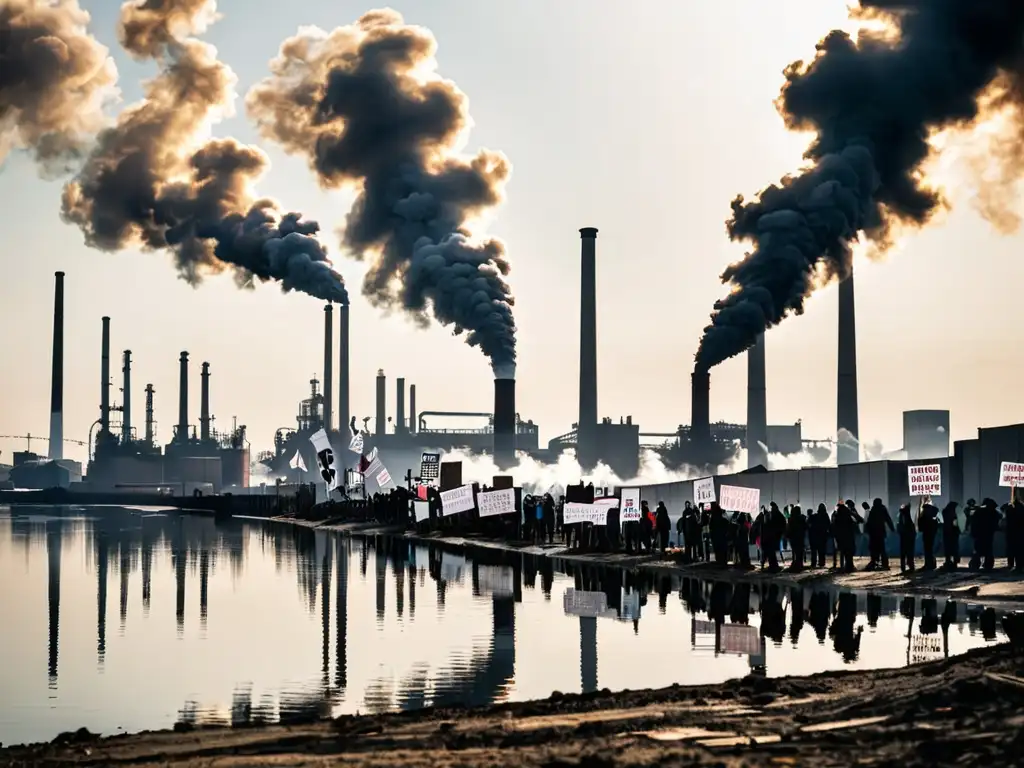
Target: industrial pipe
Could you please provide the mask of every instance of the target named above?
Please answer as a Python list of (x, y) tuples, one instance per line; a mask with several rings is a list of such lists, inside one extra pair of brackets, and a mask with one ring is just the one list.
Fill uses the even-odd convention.
[(495, 463), (501, 469), (507, 469), (515, 465), (516, 435), (516, 379), (500, 378), (495, 380), (493, 424), (494, 436), (493, 450)]
[(395, 433), (402, 433), (406, 431), (405, 426), (405, 379), (400, 377), (396, 381), (396, 404)]
[(758, 335), (754, 345), (747, 351), (748, 373), (747, 419), (746, 445), (748, 456), (748, 468), (759, 466), (767, 468), (768, 460), (767, 444), (768, 436), (766, 405), (766, 366), (765, 337), (763, 333)]
[(412, 384), (409, 388), (409, 413), (408, 426), (409, 432), (414, 434), (417, 430), (416, 425), (416, 420), (417, 416), (416, 409), (416, 385)]
[(386, 432), (386, 378), (383, 369), (379, 369), (377, 374), (376, 385), (376, 409), (375, 430), (376, 436), (383, 436)]

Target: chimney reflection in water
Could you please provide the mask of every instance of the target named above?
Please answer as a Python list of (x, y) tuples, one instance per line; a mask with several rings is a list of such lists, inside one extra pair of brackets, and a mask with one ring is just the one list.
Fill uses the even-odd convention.
[(48, 665), (49, 687), (54, 690), (57, 684), (58, 664), (61, 573), (63, 520), (47, 520), (45, 525), (48, 574)]
[(106, 626), (108, 574), (109, 564), (109, 543), (103, 520), (96, 520), (93, 525), (93, 533), (96, 551), (97, 583), (97, 658), (98, 664), (102, 666), (105, 660), (106, 642)]

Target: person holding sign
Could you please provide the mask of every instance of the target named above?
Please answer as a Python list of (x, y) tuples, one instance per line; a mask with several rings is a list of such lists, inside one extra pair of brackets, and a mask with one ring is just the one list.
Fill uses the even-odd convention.
[(897, 527), (900, 545), (900, 568), (903, 573), (915, 571), (915, 547), (917, 532), (909, 503), (903, 503), (900, 508), (898, 514)]
[(951, 501), (943, 508), (942, 515), (943, 546), (945, 557), (944, 570), (956, 570), (960, 563), (959, 541), (961, 533), (957, 513), (958, 502)]
[(917, 524), (922, 536), (924, 555), (924, 571), (931, 571), (936, 569), (936, 561), (934, 553), (934, 544), (939, 525), (938, 519), (939, 511), (931, 502), (931, 496), (921, 497), (921, 505), (919, 509)]

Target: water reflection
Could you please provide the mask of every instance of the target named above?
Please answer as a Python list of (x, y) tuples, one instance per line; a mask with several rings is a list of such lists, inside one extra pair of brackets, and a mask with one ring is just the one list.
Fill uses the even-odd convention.
[[(491, 551), (462, 552), (390, 538), (352, 539), (298, 527), (115, 509), (23, 510), (11, 517), (0, 516), (1, 649), (5, 659), (0, 668), (0, 742), (41, 740), (83, 725), (100, 732), (168, 727), (176, 721), (199, 723), (297, 722), (334, 714), (469, 705), (543, 697), (551, 693), (715, 682), (750, 673), (765, 675), (807, 674), (828, 669), (892, 667), (940, 658), (1001, 638), (994, 611), (963, 602), (707, 581)], [(118, 589), (117, 630), (108, 638), (108, 588)], [(46, 630), (46, 682), (35, 664)]]

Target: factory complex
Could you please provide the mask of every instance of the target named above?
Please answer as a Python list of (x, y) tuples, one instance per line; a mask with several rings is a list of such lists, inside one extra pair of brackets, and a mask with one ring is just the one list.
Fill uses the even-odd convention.
[[(27, 450), (14, 453), (13, 467), (0, 468), (0, 488), (32, 489), (73, 488), (77, 491), (146, 493), (180, 496), (250, 492), (250, 467), (261, 463), (277, 477), (300, 484), (316, 477), (296, 468), (317, 466), (311, 436), (324, 428), (346, 466), (346, 485), (376, 492), (376, 479), (358, 475), (358, 457), (346, 449), (355, 433), (361, 435), (365, 453), (376, 448), (395, 471), (418, 466), (421, 452), (462, 450), (492, 456), (502, 471), (514, 467), (519, 453), (546, 464), (557, 461), (566, 451), (573, 451), (585, 473), (603, 463), (625, 480), (638, 476), (641, 449), (658, 450), (667, 466), (710, 475), (734, 459), (740, 446), (747, 448), (748, 470), (716, 479), (718, 484), (759, 488), (762, 503), (814, 505), (850, 498), (859, 501), (880, 498), (891, 506), (909, 499), (908, 466), (927, 463), (941, 466), (941, 501), (1007, 497), (999, 478), (1000, 463), (1024, 461), (1024, 425), (982, 428), (974, 439), (957, 441), (950, 452), (948, 410), (917, 410), (903, 413), (904, 443), (899, 459), (862, 462), (859, 448), (855, 303), (853, 274), (839, 284), (836, 437), (814, 441), (803, 436), (800, 425), (769, 425), (767, 420), (764, 334), (748, 352), (747, 424), (743, 425), (711, 421), (711, 372), (697, 368), (691, 375), (691, 423), (670, 432), (644, 432), (629, 415), (614, 419), (599, 416), (597, 386), (596, 227), (581, 228), (581, 285), (579, 413), (570, 430), (541, 445), (538, 425), (517, 412), (515, 378), (495, 377), (491, 411), (417, 410), (417, 389), (400, 376), (395, 381), (393, 414), (388, 413), (388, 380), (383, 370), (377, 372), (374, 414), (358, 418), (350, 406), (349, 307), (339, 304), (338, 340), (335, 345), (335, 306), (325, 305), (323, 379), (310, 380), (309, 396), (299, 402), (294, 426), (277, 429), (271, 450), (252, 457), (245, 426), (234, 423), (228, 431), (215, 430), (210, 401), (211, 363), (201, 362), (198, 426), (190, 419), (190, 353), (179, 353), (178, 415), (169, 442), (157, 441), (153, 385), (145, 385), (145, 425), (141, 434), (133, 422), (132, 351), (122, 351), (121, 403), (111, 401), (111, 319), (102, 317), (99, 418), (89, 428), (87, 469), (63, 457), (64, 272), (56, 272), (49, 447), (46, 457)], [(675, 511), (694, 496), (691, 481), (644, 487), (645, 498), (663, 500)], [(769, 472), (769, 455), (806, 455), (815, 466)], [(479, 419), (479, 427), (451, 426), (453, 419)], [(835, 452), (837, 466), (822, 465)]]

